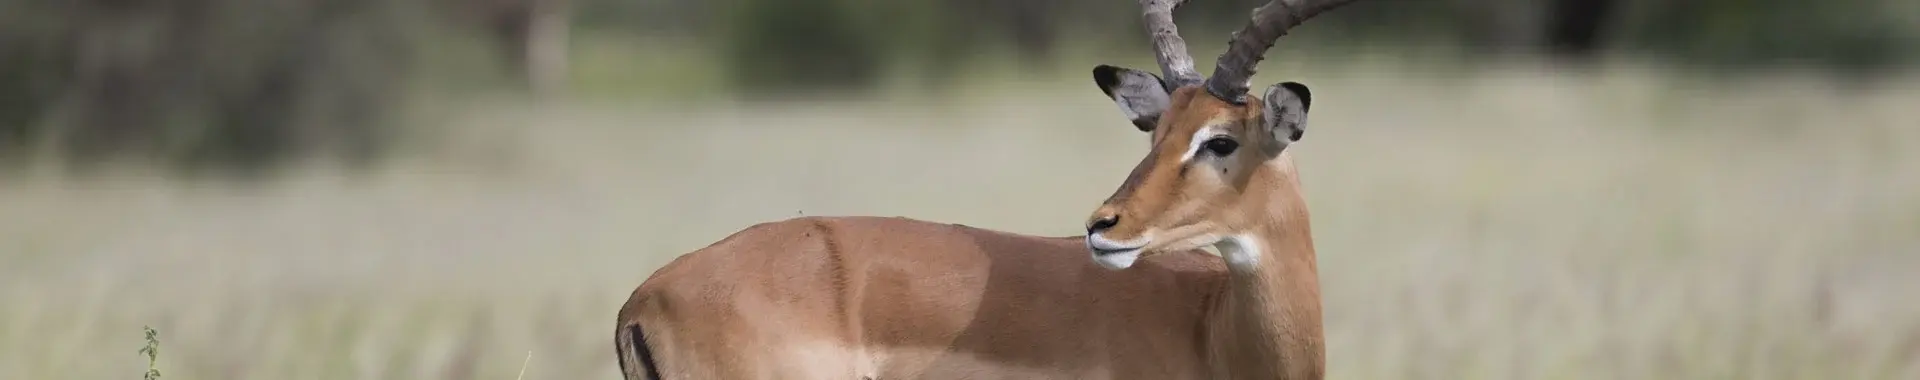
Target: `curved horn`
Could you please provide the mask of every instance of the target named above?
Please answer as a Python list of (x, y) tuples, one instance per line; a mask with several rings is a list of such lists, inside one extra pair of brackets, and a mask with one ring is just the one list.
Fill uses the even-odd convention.
[(1193, 62), (1173, 20), (1173, 11), (1187, 0), (1138, 0), (1143, 10), (1143, 20), (1150, 35), (1158, 63), (1171, 89), (1186, 85), (1197, 84), (1203, 80), (1201, 75), (1195, 70)]
[(1241, 30), (1233, 34), (1227, 50), (1219, 57), (1214, 73), (1206, 80), (1205, 87), (1209, 93), (1223, 100), (1242, 104), (1248, 90), (1249, 82), (1264, 54), (1274, 43), (1290, 29), (1319, 14), (1355, 0), (1273, 0), (1267, 4), (1255, 9), (1249, 23)]

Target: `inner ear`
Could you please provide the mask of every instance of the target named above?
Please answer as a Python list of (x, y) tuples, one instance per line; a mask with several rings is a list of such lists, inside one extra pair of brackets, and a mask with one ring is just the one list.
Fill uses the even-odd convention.
[(1108, 65), (1098, 65), (1093, 70), (1094, 81), (1104, 94), (1114, 101), (1126, 118), (1142, 131), (1152, 131), (1161, 115), (1170, 105), (1170, 94), (1161, 78), (1149, 72)]
[(1306, 85), (1294, 82), (1284, 82), (1267, 87), (1263, 97), (1264, 128), (1272, 134), (1273, 140), (1280, 143), (1282, 148), (1287, 144), (1299, 141), (1304, 136), (1308, 111), (1311, 101), (1311, 93)]

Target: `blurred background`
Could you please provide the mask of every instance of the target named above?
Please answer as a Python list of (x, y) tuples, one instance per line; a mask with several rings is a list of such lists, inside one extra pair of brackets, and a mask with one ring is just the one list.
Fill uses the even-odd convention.
[[(1121, 0), (8, 0), (0, 3), (0, 379), (125, 379), (147, 370), (142, 325), (159, 331), (158, 367), (168, 379), (514, 379), (618, 379), (611, 344), (614, 314), (629, 292), (665, 261), (755, 223), (806, 215), (897, 215), (1039, 235), (1070, 236), (1145, 151), (1144, 139), (1091, 83), (1091, 66), (1115, 64), (1156, 71), (1135, 3)], [(1920, 2), (1897, 0), (1366, 0), (1307, 22), (1269, 52), (1254, 85), (1297, 80), (1315, 89), (1313, 132), (1295, 148), (1312, 208), (1327, 306), (1331, 377), (1339, 379), (1911, 379), (1920, 377), (1920, 123)], [(1259, 0), (1192, 0), (1176, 17), (1199, 68), (1208, 69)]]

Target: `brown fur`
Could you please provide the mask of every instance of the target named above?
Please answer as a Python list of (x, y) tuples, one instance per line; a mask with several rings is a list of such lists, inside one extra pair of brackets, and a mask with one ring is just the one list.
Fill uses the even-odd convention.
[[(627, 379), (646, 378), (633, 342), (643, 341), (666, 379), (963, 379), (967, 378), (1220, 379), (1321, 379), (1324, 365), (1319, 294), (1308, 217), (1290, 158), (1261, 131), (1259, 107), (1227, 104), (1190, 87), (1179, 89), (1152, 134), (1154, 149), (1100, 210), (1125, 214), (1109, 235), (1162, 231), (1145, 258), (1123, 271), (1095, 266), (1081, 237), (1041, 237), (901, 218), (857, 217), (805, 217), (756, 225), (665, 265), (638, 287), (618, 314), (616, 339)], [(1224, 171), (1210, 167), (1183, 168), (1179, 161), (1193, 132), (1210, 122), (1226, 122), (1243, 146)], [(1260, 245), (1259, 266), (1231, 267), (1218, 258), (1193, 248), (1192, 238), (1244, 234)], [(642, 326), (644, 337), (631, 336), (633, 325)]]

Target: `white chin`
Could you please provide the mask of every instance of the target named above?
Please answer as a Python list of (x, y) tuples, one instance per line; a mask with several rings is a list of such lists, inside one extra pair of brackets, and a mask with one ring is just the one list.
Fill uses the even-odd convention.
[(1092, 254), (1093, 261), (1105, 268), (1113, 270), (1119, 270), (1128, 268), (1134, 264), (1140, 257), (1141, 250), (1136, 249), (1122, 252)]

